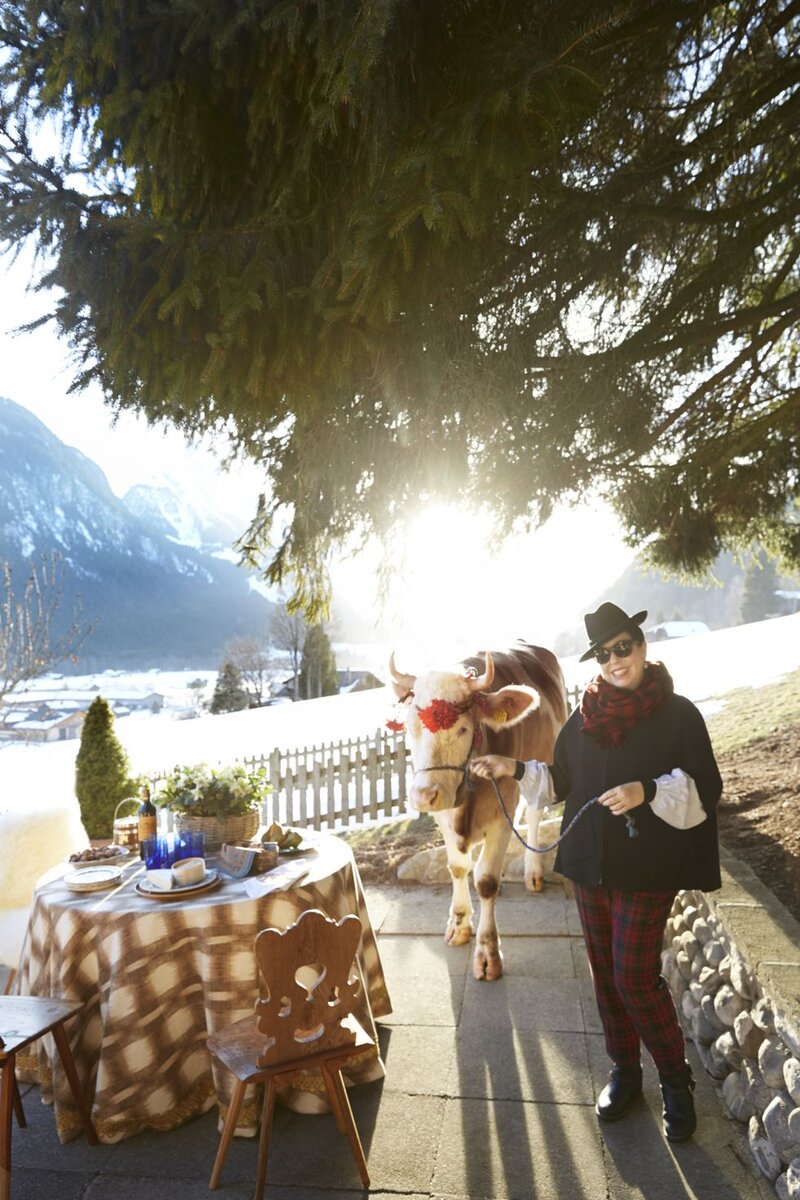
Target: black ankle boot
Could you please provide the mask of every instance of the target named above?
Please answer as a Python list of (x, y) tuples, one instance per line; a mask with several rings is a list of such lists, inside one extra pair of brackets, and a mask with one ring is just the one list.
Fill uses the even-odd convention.
[(602, 1121), (614, 1121), (622, 1117), (633, 1102), (642, 1092), (642, 1065), (624, 1066), (613, 1064), (609, 1076), (609, 1082), (601, 1092), (595, 1107), (596, 1114)]
[(680, 1142), (688, 1140), (694, 1133), (697, 1123), (693, 1097), (695, 1082), (688, 1062), (681, 1073), (674, 1077), (659, 1076), (663, 1100), (663, 1127), (666, 1138), (672, 1142)]

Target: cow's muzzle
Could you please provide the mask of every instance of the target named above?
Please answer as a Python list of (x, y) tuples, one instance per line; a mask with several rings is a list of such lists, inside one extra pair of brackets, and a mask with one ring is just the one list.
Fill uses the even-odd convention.
[[(465, 798), (465, 791), (474, 787), (468, 774), (468, 760), (459, 766), (449, 765), (439, 765), (420, 768), (415, 771), (414, 778), (409, 795), (409, 803), (417, 812), (436, 812), (460, 806)], [(450, 791), (434, 781), (421, 787), (417, 782), (417, 776), (426, 773), (441, 772), (454, 771), (460, 773), (462, 778), (457, 782), (450, 801)]]

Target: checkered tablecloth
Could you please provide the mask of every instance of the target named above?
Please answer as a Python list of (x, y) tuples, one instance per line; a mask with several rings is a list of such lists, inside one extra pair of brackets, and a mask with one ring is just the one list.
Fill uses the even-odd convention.
[[(43, 884), (35, 894), (17, 981), (18, 993), (84, 1000), (84, 1010), (66, 1028), (100, 1139), (110, 1144), (146, 1128), (168, 1130), (219, 1103), (223, 1118), (233, 1089), (233, 1078), (207, 1053), (206, 1036), (251, 1013), (260, 987), (253, 946), (256, 934), (267, 926), (286, 928), (306, 909), (319, 908), (335, 920), (353, 912), (362, 920), (363, 934), (356, 962), (363, 985), (355, 1016), (374, 1037), (374, 1020), (392, 1010), (358, 872), (348, 845), (332, 835), (308, 835), (313, 848), (303, 857), (309, 874), (289, 890), (251, 899), (246, 895), (244, 881), (225, 879), (218, 890), (179, 900), (148, 900), (133, 890), (144, 869), (138, 861), (125, 869), (121, 886), (100, 893), (74, 894), (59, 880)], [(40, 1083), (45, 1101), (54, 1101), (58, 1137), (64, 1142), (81, 1133), (80, 1121), (51, 1039), (45, 1038), (32, 1055), (17, 1058), (19, 1078)], [(326, 1111), (324, 1088), (318, 1073), (311, 1070), (280, 1098), (296, 1111)], [(384, 1068), (377, 1051), (369, 1051), (348, 1068), (348, 1083), (366, 1082), (383, 1076)], [(256, 1130), (256, 1094), (246, 1099), (238, 1131), (245, 1135)]]

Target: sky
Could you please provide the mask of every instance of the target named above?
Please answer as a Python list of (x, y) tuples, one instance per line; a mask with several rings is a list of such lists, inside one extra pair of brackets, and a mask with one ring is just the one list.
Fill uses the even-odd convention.
[[(334, 564), (334, 587), (353, 609), (396, 631), (398, 643), (416, 655), (457, 655), (478, 645), (498, 645), (519, 638), (548, 645), (560, 631), (577, 625), (587, 606), (620, 575), (632, 557), (616, 520), (607, 510), (585, 506), (576, 510), (558, 511), (539, 534), (506, 541), (495, 556), (484, 549), (481, 519), (450, 507), (430, 510), (412, 524), (403, 575), (395, 580), (385, 605), (378, 602), (375, 580), (376, 556), (368, 554)], [(149, 426), (144, 419), (123, 413), (115, 423), (97, 388), (68, 396), (73, 373), (69, 349), (51, 324), (15, 337), (13, 329), (47, 311), (47, 296), (29, 290), (34, 271), (33, 257), (26, 249), (13, 265), (9, 256), (0, 259), (0, 394), (33, 411), (64, 443), (75, 447), (101, 466), (113, 491), (121, 497), (132, 484), (176, 481), (190, 497), (214, 495), (222, 509), (242, 518), (242, 531), (253, 512), (262, 480), (254, 466), (243, 461), (225, 474), (210, 446), (189, 447), (179, 432)]]

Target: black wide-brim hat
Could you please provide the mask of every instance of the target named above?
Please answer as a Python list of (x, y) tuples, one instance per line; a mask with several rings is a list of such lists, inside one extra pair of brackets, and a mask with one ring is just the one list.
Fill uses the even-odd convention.
[(584, 619), (587, 633), (590, 641), (589, 649), (578, 659), (581, 663), (592, 657), (600, 646), (618, 633), (635, 626), (640, 626), (648, 615), (646, 610), (629, 616), (618, 606), (610, 602), (604, 602), (595, 612), (587, 614)]

